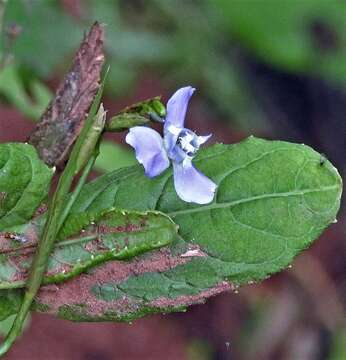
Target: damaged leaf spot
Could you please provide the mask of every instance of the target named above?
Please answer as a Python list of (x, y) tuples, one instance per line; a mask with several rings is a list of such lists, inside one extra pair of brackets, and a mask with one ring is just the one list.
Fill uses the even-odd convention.
[[(123, 211), (113, 209), (97, 214), (86, 214), (82, 217), (68, 219), (63, 229), (63, 233), (68, 236), (57, 242), (49, 260), (47, 272), (43, 282), (44, 284), (61, 282), (71, 278), (99, 264), (109, 260), (126, 260), (145, 252), (165, 246), (174, 241), (177, 235), (177, 227), (168, 217), (157, 212), (147, 212)], [(15, 286), (16, 282), (20, 288), (26, 279), (37, 244), (37, 234), (41, 230), (32, 226), (26, 227), (24, 234), (3, 233), (2, 237), (8, 242), (0, 242), (0, 251), (3, 255), (2, 268), (6, 270), (7, 275), (2, 277), (0, 287)], [(9, 246), (8, 241), (15, 239), (17, 243), (19, 238), (28, 241), (22, 246)], [(145, 224), (144, 228), (139, 224)], [(31, 232), (35, 229), (34, 234)]]

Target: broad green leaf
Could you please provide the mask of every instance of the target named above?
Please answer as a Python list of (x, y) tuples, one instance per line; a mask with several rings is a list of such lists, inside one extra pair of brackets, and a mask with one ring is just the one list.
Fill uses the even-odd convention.
[(36, 210), (47, 195), (49, 189), (50, 181), (54, 171), (42, 162), (38, 157), (36, 150), (31, 145), (22, 143), (6, 143), (0, 145), (0, 231), (6, 228), (17, 225), (23, 224), (30, 220)]
[[(72, 210), (73, 217), (82, 216), (83, 212), (95, 213), (114, 207), (140, 211), (157, 210), (165, 213), (172, 218), (179, 227), (180, 238), (161, 251), (148, 253), (128, 263), (111, 262), (96, 268), (92, 274), (84, 275), (60, 285), (54, 297), (49, 294), (52, 289), (43, 289), (37, 301), (40, 308), (49, 308), (50, 312), (72, 320), (130, 320), (150, 313), (180, 310), (191, 304), (200, 302), (211, 296), (249, 282), (262, 280), (288, 266), (299, 252), (308, 247), (335, 218), (340, 205), (341, 189), (341, 179), (336, 169), (319, 154), (307, 146), (278, 141), (267, 141), (251, 137), (241, 143), (233, 145), (216, 145), (200, 152), (195, 161), (196, 166), (219, 185), (214, 201), (210, 205), (200, 206), (183, 202), (176, 195), (170, 170), (155, 179), (145, 177), (141, 166), (122, 169), (103, 176), (85, 186)], [(72, 292), (79, 287), (83, 288), (83, 295), (78, 298)]]
[(7, 319), (10, 316), (16, 314), (20, 306), (22, 299), (22, 293), (20, 289), (16, 289), (14, 290), (1, 290), (0, 295), (0, 321)]
[[(87, 212), (69, 217), (59, 234), (54, 250), (51, 254), (43, 284), (58, 283), (71, 278), (99, 264), (109, 260), (124, 260), (153, 249), (159, 248), (173, 242), (177, 234), (177, 227), (167, 216), (158, 212), (140, 212), (111, 209), (103, 212)], [(43, 227), (44, 220), (42, 216), (17, 232), (6, 232), (0, 233), (0, 289), (19, 288), (24, 286), (37, 245), (38, 240)]]

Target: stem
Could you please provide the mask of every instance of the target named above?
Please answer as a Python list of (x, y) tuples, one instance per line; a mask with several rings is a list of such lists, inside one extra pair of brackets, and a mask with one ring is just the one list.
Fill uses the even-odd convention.
[(99, 153), (98, 151), (95, 151), (92, 155), (90, 159), (88, 161), (78, 182), (78, 183), (73, 192), (70, 196), (68, 202), (65, 207), (62, 214), (60, 219), (59, 228), (61, 228), (67, 217), (74, 203), (78, 197), (82, 188), (85, 183), (90, 172), (94, 164)]
[[(65, 169), (60, 178), (58, 184), (48, 211), (47, 219), (30, 271), (23, 300), (12, 327), (0, 348), (0, 356), (5, 354), (10, 348), (18, 336), (21, 334), (24, 322), (36, 295), (41, 285), (47, 265), (49, 257), (53, 249), (55, 240), (62, 223), (62, 216), (64, 213), (65, 201), (72, 183), (74, 177), (81, 168), (80, 158), (86, 159), (86, 151), (89, 151), (87, 162), (95, 153), (95, 148), (102, 131), (100, 128), (100, 120), (96, 114), (100, 101), (103, 89), (104, 81), (103, 81), (94, 100), (83, 128), (74, 146)], [(94, 147), (90, 149), (90, 144), (86, 149), (84, 145), (84, 139), (89, 138), (93, 135), (98, 138), (94, 143)], [(96, 123), (96, 128), (93, 127)]]
[(65, 170), (61, 177), (50, 207), (48, 211), (48, 218), (43, 233), (42, 237), (32, 264), (28, 280), (26, 285), (27, 289), (24, 296), (21, 306), (10, 331), (0, 349), (0, 355), (5, 354), (9, 349), (17, 337), (21, 333), (23, 324), (29, 311), (35, 296), (41, 284), (49, 256), (53, 248), (55, 239), (59, 229), (60, 217), (63, 207), (65, 198), (71, 185), (74, 176), (74, 172), (71, 172), (71, 162), (69, 161)]
[(0, 290), (4, 290), (15, 289), (24, 288), (26, 284), (26, 281), (22, 280), (18, 280), (13, 282), (0, 283)]

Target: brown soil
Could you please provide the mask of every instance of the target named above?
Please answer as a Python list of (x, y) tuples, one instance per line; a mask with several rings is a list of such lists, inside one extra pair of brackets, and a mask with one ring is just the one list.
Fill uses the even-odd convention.
[(6, 357), (7, 360), (30, 360), (34, 359), (59, 360), (133, 360), (137, 359), (148, 360), (163, 359), (163, 353), (166, 360), (186, 359), (184, 352), (184, 340), (178, 324), (173, 318), (163, 318), (159, 316), (138, 320), (133, 325), (117, 323), (74, 323), (54, 318), (48, 315), (34, 314), (29, 328)]

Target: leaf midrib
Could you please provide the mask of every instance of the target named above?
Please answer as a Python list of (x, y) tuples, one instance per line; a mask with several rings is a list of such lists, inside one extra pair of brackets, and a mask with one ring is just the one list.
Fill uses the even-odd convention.
[(272, 193), (259, 195), (241, 199), (233, 201), (218, 203), (214, 202), (209, 205), (188, 209), (183, 210), (179, 210), (167, 213), (167, 215), (173, 218), (176, 216), (181, 215), (194, 213), (211, 210), (225, 208), (249, 202), (263, 199), (280, 197), (301, 196), (309, 193), (329, 191), (339, 189), (339, 187), (336, 183), (335, 185), (333, 185), (316, 188), (300, 190), (278, 193)]

